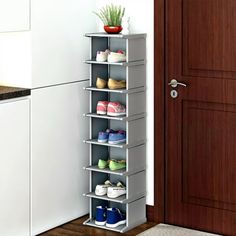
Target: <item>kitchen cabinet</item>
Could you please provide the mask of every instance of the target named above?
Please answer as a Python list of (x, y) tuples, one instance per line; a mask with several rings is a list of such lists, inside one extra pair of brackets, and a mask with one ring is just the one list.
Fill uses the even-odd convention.
[(23, 31), (25, 31), (30, 29), (30, 0), (1, 0), (0, 3), (0, 32)]
[(94, 0), (79, 1), (77, 0), (62, 0), (58, 1), (54, 0), (32, 0), (31, 8), (32, 26), (31, 24), (32, 40), (32, 87), (35, 88), (49, 86), (58, 84), (74, 82), (88, 79), (89, 67), (83, 65), (83, 61), (89, 57), (89, 42), (82, 36), (87, 32), (96, 30), (96, 16), (92, 12), (95, 8)]
[(29, 138), (29, 125), (30, 121), (29, 106), (29, 100), (25, 98), (15, 100), (13, 99), (0, 101), (0, 129), (1, 133), (0, 138), (0, 207), (0, 235), (9, 236), (30, 236), (30, 190), (29, 192), (30, 184), (29, 176), (30, 171)]
[(82, 168), (88, 165), (89, 160), (89, 149), (83, 142), (84, 137), (88, 136), (88, 121), (82, 114), (88, 112), (89, 107), (88, 100), (88, 95), (82, 88), (88, 86), (88, 81), (80, 82), (37, 89), (32, 90), (32, 105), (31, 109), (32, 113), (32, 200), (32, 235), (35, 235), (84, 215), (88, 213), (88, 200), (82, 194), (88, 191), (88, 174)]

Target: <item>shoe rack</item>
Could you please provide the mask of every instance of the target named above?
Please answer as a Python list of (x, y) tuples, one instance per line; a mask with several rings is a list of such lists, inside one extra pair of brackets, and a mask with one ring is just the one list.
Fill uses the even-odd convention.
[[(124, 232), (129, 230), (146, 221), (146, 125), (146, 96), (145, 92), (146, 80), (146, 34), (130, 34), (126, 35), (118, 34), (115, 35), (103, 33), (93, 33), (84, 35), (90, 39), (90, 59), (84, 62), (90, 65), (90, 86), (85, 88), (90, 94), (90, 112), (84, 115), (90, 120), (90, 128), (89, 139), (84, 142), (89, 145), (90, 149), (89, 166), (83, 168), (89, 172), (89, 192), (84, 194), (89, 200), (90, 205), (89, 210), (89, 219), (83, 223), (87, 225), (120, 232)], [(99, 226), (95, 224), (96, 206), (118, 207), (126, 216), (126, 224), (118, 226), (117, 228), (108, 228), (105, 226)], [(111, 199), (106, 196), (99, 196), (95, 195), (95, 189), (96, 185), (104, 183), (107, 179), (115, 183), (121, 180), (126, 186), (127, 194), (114, 199)], [(98, 101), (119, 101), (126, 106), (126, 116), (118, 117), (112, 117), (105, 115), (96, 115), (96, 106)], [(126, 130), (126, 143), (113, 145), (106, 143), (99, 143), (97, 139), (99, 131), (104, 131), (108, 128), (115, 130)], [(123, 50), (126, 52), (126, 62), (111, 63), (107, 62), (96, 62), (96, 55), (97, 51), (105, 51), (107, 48), (112, 51)], [(103, 89), (96, 88), (96, 81), (97, 77), (108, 80), (108, 78), (126, 80), (126, 89), (111, 90), (107, 88)], [(107, 160), (111, 159), (126, 160), (126, 168), (121, 170), (112, 171), (108, 168), (104, 169), (98, 169), (98, 163), (99, 159)]]

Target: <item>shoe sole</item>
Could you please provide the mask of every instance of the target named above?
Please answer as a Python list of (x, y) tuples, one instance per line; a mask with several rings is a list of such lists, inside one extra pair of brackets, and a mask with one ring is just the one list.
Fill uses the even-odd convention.
[(112, 90), (125, 89), (126, 89), (126, 86), (122, 87), (117, 86), (117, 87), (108, 86), (109, 89)]
[(116, 144), (125, 143), (126, 141), (126, 139), (122, 139), (124, 140), (112, 141), (108, 141), (109, 144)]
[(113, 59), (109, 58), (108, 57), (107, 62), (111, 63), (115, 63), (126, 62), (126, 58), (124, 59), (117, 59), (111, 58)]
[(98, 111), (97, 110), (97, 114), (102, 115), (106, 115), (107, 113), (108, 112)]
[(105, 89), (106, 88), (106, 84), (105, 86), (97, 86), (96, 84), (96, 88), (101, 89)]
[(108, 140), (98, 140), (100, 139), (96, 140), (100, 143), (107, 143)]
[(120, 197), (121, 196), (126, 194), (127, 193), (123, 193), (121, 194), (113, 195), (107, 194), (108, 197), (113, 199), (116, 198)]
[(99, 222), (95, 220), (95, 224), (101, 226), (102, 226), (106, 225), (106, 221), (102, 222)]
[(95, 190), (95, 195), (99, 196), (103, 196), (107, 194), (108, 193), (102, 193), (104, 194), (97, 193)]
[(126, 223), (126, 220), (122, 220), (124, 221), (120, 221), (115, 224), (110, 224), (106, 223), (106, 227), (110, 228), (114, 228), (118, 227), (118, 226)]
[(102, 60), (96, 59), (97, 62), (107, 62), (107, 59)]
[(121, 168), (108, 168), (112, 171), (121, 170), (121, 169), (125, 169), (127, 167), (123, 167)]
[(98, 166), (99, 169), (103, 169), (107, 168), (107, 166), (103, 167)]
[(126, 111), (125, 113), (117, 113), (107, 112), (107, 115), (110, 116), (114, 116), (114, 117), (118, 116), (122, 116), (126, 115)]

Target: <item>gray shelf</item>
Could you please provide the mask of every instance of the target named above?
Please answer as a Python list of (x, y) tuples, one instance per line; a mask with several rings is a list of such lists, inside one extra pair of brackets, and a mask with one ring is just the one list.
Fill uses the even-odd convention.
[(90, 87), (86, 87), (83, 89), (90, 91), (106, 92), (110, 93), (114, 93), (129, 94), (141, 92), (144, 92), (145, 91), (145, 87), (138, 87), (133, 89), (125, 90), (127, 89), (122, 89), (112, 90), (107, 88), (101, 89), (95, 87), (89, 86)]
[(145, 167), (141, 167), (130, 171), (126, 171), (126, 169), (125, 168), (120, 170), (117, 170), (113, 171), (108, 168), (102, 169), (101, 169), (96, 165), (92, 166), (84, 167), (85, 170), (97, 172), (109, 174), (121, 176), (129, 176), (142, 171), (145, 171)]
[(120, 144), (116, 144), (102, 143), (97, 141), (97, 139), (88, 139), (90, 140), (85, 140), (85, 143), (98, 145), (105, 146), (120, 148), (125, 149), (123, 148), (127, 148), (127, 144), (126, 143)]
[(128, 62), (120, 62), (116, 63), (104, 62), (99, 62), (94, 59), (90, 60), (86, 60), (85, 63), (90, 64), (108, 65), (119, 66), (125, 66), (127, 67), (140, 65), (144, 65), (146, 62), (147, 61), (143, 60)]
[(138, 119), (140, 119), (146, 116), (146, 114), (145, 113), (134, 115), (130, 117), (122, 116), (118, 117), (114, 117), (105, 115), (99, 115), (95, 113), (88, 113), (86, 114), (85, 115), (85, 116), (95, 118), (104, 119), (111, 120), (126, 121), (130, 121)]
[(95, 166), (91, 166), (85, 167), (86, 170), (98, 172), (103, 173), (112, 174), (122, 176), (126, 176), (132, 174), (129, 172), (127, 172), (125, 168), (123, 169), (112, 171), (108, 168), (102, 169), (100, 169), (96, 164)]
[(110, 198), (105, 195), (106, 196), (98, 196), (93, 192), (85, 194), (86, 196), (91, 198), (102, 199), (102, 200), (115, 202), (123, 204), (130, 202), (128, 201), (130, 200), (126, 199), (126, 195), (123, 195), (119, 197), (115, 198)]
[(120, 144), (116, 144), (102, 143), (97, 141), (97, 139), (88, 139), (90, 140), (86, 140), (83, 142), (90, 144), (105, 146), (118, 148), (125, 149), (131, 148), (137, 146), (144, 144), (146, 141), (147, 140), (142, 140), (134, 143), (132, 144), (128, 144), (124, 143)]
[(118, 34), (108, 34), (104, 32), (100, 32), (96, 33), (88, 33), (84, 35), (87, 37), (94, 37), (109, 38), (113, 38), (128, 39), (145, 38), (146, 38), (146, 34), (142, 33), (138, 34), (120, 34), (122, 33)]
[(129, 118), (125, 116), (121, 116), (115, 117), (105, 115), (101, 115), (94, 113), (88, 113), (86, 114), (85, 115), (85, 116), (95, 118), (103, 119), (114, 120), (125, 121), (129, 119)]
[(99, 228), (107, 230), (111, 230), (117, 232), (122, 233), (128, 230), (127, 229), (127, 228), (125, 224), (123, 225), (121, 225), (115, 228), (109, 228), (105, 226), (100, 226), (95, 224), (95, 220), (93, 219), (89, 219), (83, 223), (85, 224), (83, 225), (86, 225)]
[(127, 200), (126, 195), (123, 195), (119, 197), (115, 198), (110, 198), (105, 195), (103, 196), (99, 196), (94, 193), (95, 192), (91, 192), (84, 195), (91, 198), (100, 199), (106, 201), (117, 202), (115, 203), (126, 204), (132, 202), (141, 198), (145, 197), (146, 193), (143, 193), (133, 197), (133, 198), (128, 199)]

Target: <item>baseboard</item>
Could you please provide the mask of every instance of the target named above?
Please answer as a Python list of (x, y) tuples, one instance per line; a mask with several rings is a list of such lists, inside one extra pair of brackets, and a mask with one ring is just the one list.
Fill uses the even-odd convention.
[(146, 205), (146, 212), (147, 220), (150, 222), (154, 222), (154, 206)]

